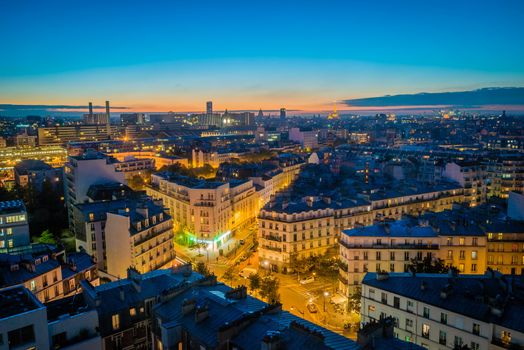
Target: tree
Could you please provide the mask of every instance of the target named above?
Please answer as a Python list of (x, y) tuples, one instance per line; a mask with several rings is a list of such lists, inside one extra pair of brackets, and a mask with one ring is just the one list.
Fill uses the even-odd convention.
[(44, 230), (41, 235), (37, 238), (37, 242), (39, 243), (46, 244), (56, 244), (56, 240), (54, 236), (49, 230)]
[(427, 256), (422, 259), (411, 259), (409, 266), (409, 270), (418, 273), (448, 273), (449, 269), (456, 271), (457, 269), (451, 266), (447, 266), (442, 259), (433, 259)]
[(277, 304), (280, 300), (280, 296), (278, 292), (279, 286), (279, 279), (275, 277), (271, 276), (266, 276), (260, 280), (260, 296), (264, 299), (271, 304)]
[(195, 268), (196, 272), (206, 277), (210, 275), (211, 274), (207, 266), (204, 262), (200, 261), (196, 263), (196, 267)]
[(358, 314), (360, 314), (361, 302), (361, 298), (362, 294), (361, 293), (361, 289), (358, 287), (354, 293), (349, 296), (348, 301), (348, 310), (352, 311)]
[(249, 288), (253, 291), (257, 291), (261, 286), (261, 279), (259, 274), (257, 273), (255, 274), (251, 274), (249, 277)]
[(234, 271), (233, 267), (229, 267), (224, 273), (222, 277), (225, 280), (230, 282), (231, 283), (234, 277)]
[(134, 175), (128, 182), (129, 187), (133, 189), (134, 190), (140, 190), (144, 189), (145, 184), (145, 180), (141, 176), (137, 174), (138, 175)]

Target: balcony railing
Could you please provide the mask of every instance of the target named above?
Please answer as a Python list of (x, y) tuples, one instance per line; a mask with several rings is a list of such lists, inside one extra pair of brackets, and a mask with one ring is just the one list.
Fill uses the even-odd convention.
[(282, 252), (282, 248), (270, 246), (264, 245), (261, 247), (264, 249), (266, 249), (278, 252)]
[(412, 249), (431, 250), (435, 250), (439, 248), (439, 244), (420, 244), (416, 243), (410, 244), (353, 244), (347, 243), (341, 240), (338, 242), (343, 246), (348, 249)]
[(497, 346), (502, 347), (507, 349), (516, 350), (524, 350), (524, 345), (513, 343), (509, 340), (493, 337), (491, 343)]

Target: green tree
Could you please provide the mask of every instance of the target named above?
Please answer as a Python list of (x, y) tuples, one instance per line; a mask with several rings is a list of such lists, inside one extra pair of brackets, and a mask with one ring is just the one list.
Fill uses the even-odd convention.
[(230, 285), (234, 277), (234, 271), (233, 267), (229, 267), (224, 273), (222, 277), (224, 280), (229, 281)]
[(132, 178), (128, 180), (128, 184), (130, 188), (137, 191), (142, 190), (145, 188), (146, 182), (146, 175), (142, 176), (137, 174), (132, 177)]
[(348, 297), (348, 310), (352, 311), (358, 314), (360, 314), (361, 303), (361, 299), (362, 293), (361, 295), (361, 290), (358, 286), (356, 290), (356, 291)]
[(44, 230), (41, 235), (37, 238), (37, 242), (39, 243), (48, 244), (56, 244), (56, 240), (54, 236), (49, 230)]
[(409, 270), (418, 273), (448, 273), (450, 267), (454, 271), (458, 270), (455, 267), (446, 265), (442, 259), (433, 259), (427, 256), (422, 259), (411, 259), (409, 266)]
[(279, 303), (280, 299), (280, 296), (278, 292), (279, 288), (279, 279), (273, 276), (268, 275), (262, 278), (260, 282), (260, 296), (268, 302), (268, 303), (273, 304)]
[(261, 279), (259, 274), (257, 273), (255, 274), (253, 274), (249, 275), (249, 288), (254, 292), (261, 288)]
[(208, 276), (211, 274), (207, 266), (204, 262), (200, 261), (196, 263), (196, 267), (195, 268), (196, 272), (202, 275), (207, 277)]

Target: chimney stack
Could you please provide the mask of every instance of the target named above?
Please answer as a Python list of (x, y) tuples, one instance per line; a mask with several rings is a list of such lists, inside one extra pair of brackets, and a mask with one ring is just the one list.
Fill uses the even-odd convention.
[(108, 138), (111, 138), (111, 134), (110, 117), (110, 110), (109, 101), (106, 101), (105, 104), (106, 108), (107, 124), (107, 130)]

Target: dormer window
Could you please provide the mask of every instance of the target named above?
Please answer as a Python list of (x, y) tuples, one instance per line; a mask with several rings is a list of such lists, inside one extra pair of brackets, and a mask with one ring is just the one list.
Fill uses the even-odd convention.
[(149, 225), (149, 219), (145, 219), (144, 222), (145, 227), (148, 227)]
[(136, 225), (137, 230), (141, 230), (142, 227), (141, 222), (137, 222)]
[(42, 257), (42, 261), (45, 262), (49, 261), (48, 260), (48, 256), (46, 255)]

